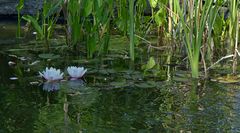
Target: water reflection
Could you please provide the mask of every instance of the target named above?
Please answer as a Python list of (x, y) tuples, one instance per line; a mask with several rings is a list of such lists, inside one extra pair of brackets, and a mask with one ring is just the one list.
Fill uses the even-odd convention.
[(84, 86), (84, 81), (80, 79), (81, 80), (70, 80), (68, 81), (68, 85), (70, 89), (74, 89), (79, 90), (80, 88)]
[(59, 90), (60, 88), (60, 83), (58, 82), (45, 82), (43, 85), (43, 90), (46, 91), (50, 92)]
[(56, 91), (60, 89), (60, 84), (68, 85), (64, 87), (66, 87), (66, 88), (75, 90), (79, 90), (83, 87), (84, 87), (85, 84), (83, 80), (71, 80), (67, 81), (67, 84), (59, 82), (45, 82), (43, 85), (43, 90), (49, 92)]
[[(51, 83), (44, 83), (43, 86), (34, 85), (30, 85), (27, 78), (20, 78), (22, 82), (10, 82), (8, 77), (13, 74), (13, 70), (7, 67), (7, 60), (0, 60), (3, 65), (0, 68), (0, 77), (1, 81), (0, 86), (0, 113), (1, 117), (0, 126), (0, 132), (37, 132), (41, 133), (48, 132), (58, 133), (65, 132), (97, 132), (101, 133), (116, 132), (240, 132), (239, 124), (240, 104), (240, 89), (230, 85), (220, 84), (216, 82), (205, 82), (179, 81), (160, 82), (160, 84), (146, 85), (145, 82), (149, 82), (150, 78), (144, 78), (144, 80), (139, 80), (139, 74), (134, 71), (135, 74), (128, 74), (129, 71), (119, 73), (115, 72), (105, 74), (97, 73), (92, 74), (98, 76), (88, 78), (88, 82), (87, 86), (82, 80), (74, 80)], [(108, 86), (119, 86), (115, 89), (106, 89), (106, 87), (111, 88)], [(135, 85), (130, 86), (130, 84), (139, 83), (140, 85), (134, 88)], [(102, 81), (105, 77), (112, 80)], [(31, 74), (23, 72), (25, 77)], [(47, 92), (57, 91), (56, 93), (49, 93)], [(123, 62), (117, 65), (124, 65)], [(42, 93), (42, 89), (47, 93)], [(8, 87), (10, 83), (12, 87)]]

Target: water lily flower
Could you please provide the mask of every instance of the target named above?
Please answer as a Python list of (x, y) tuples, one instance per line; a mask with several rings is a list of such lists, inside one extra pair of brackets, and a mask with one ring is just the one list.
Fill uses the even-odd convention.
[(68, 74), (69, 74), (71, 78), (75, 79), (79, 79), (80, 78), (84, 75), (87, 70), (88, 69), (84, 69), (84, 67), (81, 67), (71, 66), (67, 68)]
[(39, 73), (41, 77), (42, 77), (49, 82), (55, 81), (63, 79), (63, 73), (61, 73), (60, 69), (56, 69), (51, 67), (52, 68), (48, 68), (47, 66), (46, 70), (41, 73), (40, 71)]

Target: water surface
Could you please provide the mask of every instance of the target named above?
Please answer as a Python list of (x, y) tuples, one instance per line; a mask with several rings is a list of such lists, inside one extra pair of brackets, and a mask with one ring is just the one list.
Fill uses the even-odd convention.
[[(124, 52), (112, 53), (109, 56), (98, 59), (89, 60), (77, 55), (75, 56), (53, 51), (55, 55), (59, 54), (56, 59), (47, 60), (39, 56), (42, 52), (39, 45), (34, 43), (27, 44), (12, 44), (2, 47), (0, 57), (0, 114), (1, 118), (0, 125), (0, 132), (19, 132), (24, 133), (37, 132), (41, 133), (48, 132), (56, 133), (67, 132), (75, 133), (80, 132), (124, 132), (189, 132), (240, 132), (240, 93), (238, 84), (226, 84), (215, 82), (208, 80), (193, 80), (187, 77), (188, 72), (179, 69), (181, 67), (172, 66), (162, 63), (160, 68), (145, 72), (141, 69), (141, 65), (147, 62), (147, 55), (142, 55), (137, 59), (136, 64), (132, 64), (126, 57)], [(80, 65), (89, 69), (83, 80), (73, 81), (64, 81), (50, 84), (44, 83), (38, 75), (38, 71), (42, 71), (47, 66), (53, 66), (64, 71), (68, 65)], [(17, 65), (9, 66), (9, 61), (13, 61)], [(17, 77), (17, 80), (11, 80), (10, 77)], [(36, 50), (30, 49), (29, 47), (35, 48)], [(158, 70), (159, 74), (154, 75)], [(166, 56), (160, 56), (161, 59)]]

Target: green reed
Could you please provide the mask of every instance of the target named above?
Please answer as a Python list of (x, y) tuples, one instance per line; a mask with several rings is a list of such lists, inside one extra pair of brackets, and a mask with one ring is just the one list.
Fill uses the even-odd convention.
[(180, 18), (181, 25), (183, 30), (184, 37), (183, 38), (187, 51), (188, 57), (190, 64), (193, 78), (198, 78), (199, 76), (199, 64), (200, 52), (203, 41), (203, 36), (207, 21), (209, 17), (209, 13), (212, 9), (212, 4), (213, 0), (211, 0), (205, 1), (205, 4), (203, 6), (201, 0), (198, 0), (192, 1), (192, 5), (190, 2), (189, 14), (188, 16), (184, 16), (183, 13), (183, 9), (180, 8), (179, 2), (180, 1), (176, 0), (174, 1), (177, 7), (178, 14)]
[(233, 74), (236, 74), (237, 68), (237, 59), (238, 53), (236, 52), (238, 52), (237, 48), (238, 50), (238, 39), (239, 35), (238, 37), (239, 31), (239, 16), (238, 18), (239, 14), (238, 11), (239, 1), (234, 0), (230, 0), (229, 6), (230, 12), (230, 17), (229, 30), (230, 44), (233, 49), (233, 62), (232, 66)]
[(57, 5), (59, 5), (59, 2), (50, 2), (46, 0), (44, 0), (43, 7), (43, 11), (41, 13), (37, 13), (36, 16), (24, 15), (22, 18), (26, 21), (31, 24), (34, 29), (37, 33), (37, 39), (46, 41), (45, 42), (44, 45), (45, 45), (47, 49), (49, 49), (49, 45), (48, 41), (50, 38), (54, 29), (54, 26), (56, 23), (57, 22), (60, 11), (61, 10), (57, 10), (57, 11), (53, 13), (51, 9), (52, 9)]
[(81, 35), (80, 36), (81, 32), (81, 8), (82, 0), (69, 0), (67, 4), (67, 8), (68, 16), (66, 16), (67, 18), (67, 30), (66, 28), (67, 34), (70, 34), (71, 40), (69, 41), (72, 41), (67, 43), (69, 44), (76, 45), (77, 43), (80, 39)]
[(134, 50), (135, 46), (134, 41), (134, 2), (133, 0), (129, 0), (129, 7), (130, 21), (129, 32), (130, 32), (129, 36), (130, 40), (130, 57), (132, 61), (134, 61), (134, 57), (135, 59), (134, 54)]
[(37, 13), (36, 16), (24, 15), (22, 18), (30, 23), (36, 31), (37, 33), (37, 39), (43, 40), (45, 39), (46, 41), (49, 40), (54, 29), (54, 25), (55, 25), (59, 15), (60, 11), (61, 10), (56, 10), (53, 14), (53, 11), (51, 9), (55, 7), (57, 5), (59, 5), (59, 3), (48, 2), (47, 0), (44, 0), (43, 7), (43, 11), (41, 13)]
[(21, 37), (21, 14), (20, 13), (24, 6), (24, 0), (19, 0), (19, 2), (16, 8), (16, 9), (18, 13), (18, 18), (17, 31), (16, 35), (18, 38)]
[(90, 1), (86, 1), (78, 0), (76, 1), (68, 1), (68, 2), (64, 4), (67, 5), (66, 13), (67, 29), (67, 36), (70, 36), (70, 39), (67, 43), (72, 45), (73, 47), (77, 48), (78, 45), (81, 44), (85, 43), (86, 45), (87, 56), (90, 58), (94, 57), (94, 56), (98, 51), (98, 55), (102, 54), (107, 53), (110, 37), (110, 22), (113, 12), (113, 0), (106, 0)]

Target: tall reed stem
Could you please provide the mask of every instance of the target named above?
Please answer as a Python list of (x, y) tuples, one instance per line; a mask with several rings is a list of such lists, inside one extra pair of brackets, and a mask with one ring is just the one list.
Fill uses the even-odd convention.
[(21, 14), (20, 13), (24, 6), (24, 0), (19, 0), (19, 2), (16, 8), (16, 9), (18, 13), (18, 18), (17, 31), (16, 35), (18, 38), (21, 37)]
[(203, 36), (206, 23), (209, 17), (209, 13), (212, 8), (212, 1), (214, 0), (209, 0), (204, 4), (203, 8), (201, 7), (202, 1), (200, 0), (190, 1), (190, 14), (188, 19), (186, 19), (187, 17), (183, 15), (183, 11), (180, 7), (179, 2), (178, 0), (173, 1), (177, 3), (177, 10), (180, 17), (180, 21), (182, 25), (184, 36), (184, 41), (187, 51), (188, 57), (190, 64), (193, 78), (198, 78), (199, 76), (199, 65), (200, 49), (202, 45)]
[(237, 56), (238, 40), (239, 29), (238, 14), (238, 1), (234, 0), (231, 0), (230, 3), (230, 11), (231, 15), (230, 20), (229, 29), (230, 43), (232, 48), (233, 46), (233, 61), (232, 68), (233, 74), (236, 74), (237, 68)]
[(130, 21), (129, 32), (130, 30), (129, 38), (130, 36), (130, 57), (133, 62), (135, 57), (133, 56), (135, 55), (134, 50), (134, 0), (129, 0), (129, 7)]

